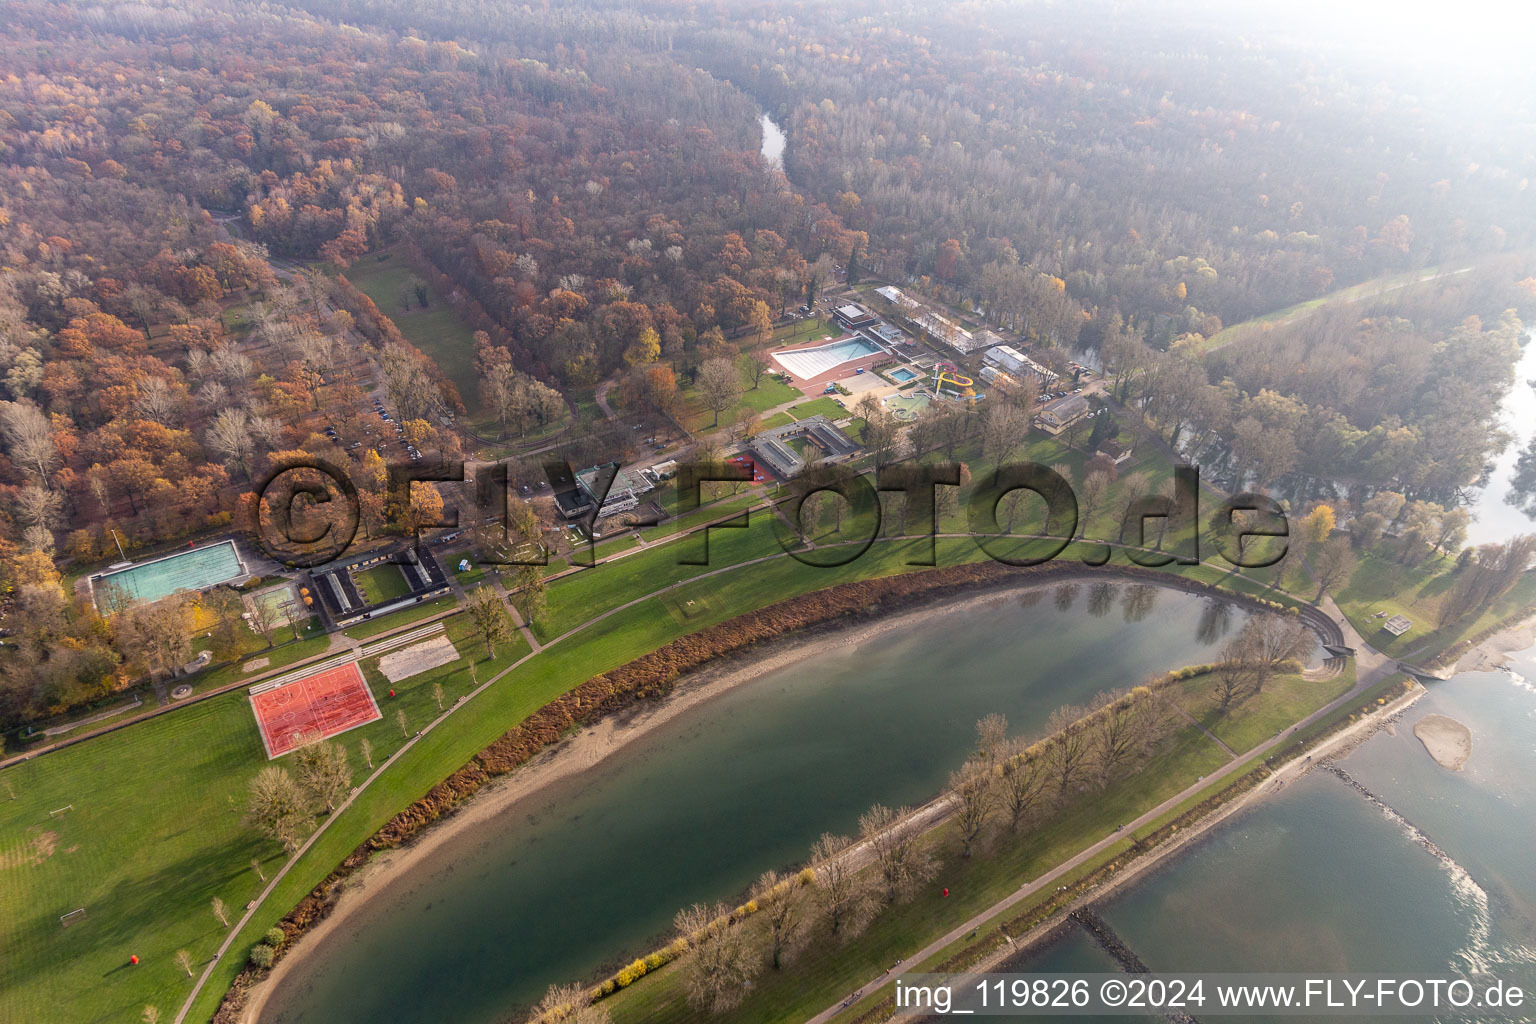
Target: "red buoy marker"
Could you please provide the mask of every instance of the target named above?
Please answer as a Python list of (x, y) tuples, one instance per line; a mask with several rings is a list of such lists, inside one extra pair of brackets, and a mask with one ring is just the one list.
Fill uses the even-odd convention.
[(944, 887), (942, 890), (942, 896), (946, 898), (949, 895), (950, 891), (948, 887)]
[(131, 965), (137, 965), (139, 962), (139, 958), (135, 955), (130, 955), (129, 961)]

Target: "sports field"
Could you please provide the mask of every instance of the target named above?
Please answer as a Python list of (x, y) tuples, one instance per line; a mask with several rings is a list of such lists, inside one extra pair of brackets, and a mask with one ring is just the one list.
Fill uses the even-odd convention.
[(327, 738), (379, 719), (383, 717), (356, 662), (348, 662), (301, 678), (253, 687), (250, 697), (259, 730), (269, 758), (279, 757), (316, 738)]

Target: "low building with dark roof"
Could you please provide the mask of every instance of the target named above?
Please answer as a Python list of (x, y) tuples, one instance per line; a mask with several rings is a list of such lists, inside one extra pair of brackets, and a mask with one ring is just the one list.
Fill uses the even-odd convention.
[[(444, 572), (434, 556), (424, 547), (409, 546), (403, 548), (369, 553), (311, 570), (310, 579), (322, 620), (328, 629), (341, 629), (448, 593), (451, 588)], [(398, 568), (408, 589), (405, 594), (370, 603), (356, 583), (355, 573), (390, 563)]]
[(830, 462), (847, 459), (861, 451), (863, 447), (823, 415), (818, 415), (760, 433), (750, 440), (749, 448), (762, 464), (780, 479), (792, 479), (805, 469), (806, 459), (793, 447), (792, 442), (801, 441), (820, 449), (822, 461)]
[(878, 319), (874, 314), (863, 306), (857, 303), (850, 302), (837, 306), (833, 311), (834, 318), (850, 329), (854, 329), (875, 324)]

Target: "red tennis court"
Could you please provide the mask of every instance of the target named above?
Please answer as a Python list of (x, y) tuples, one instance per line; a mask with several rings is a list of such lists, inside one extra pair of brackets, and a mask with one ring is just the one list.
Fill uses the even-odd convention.
[(379, 719), (382, 715), (356, 662), (348, 663), (266, 689), (257, 687), (250, 698), (264, 745), (270, 758), (275, 758), (317, 738), (327, 738)]

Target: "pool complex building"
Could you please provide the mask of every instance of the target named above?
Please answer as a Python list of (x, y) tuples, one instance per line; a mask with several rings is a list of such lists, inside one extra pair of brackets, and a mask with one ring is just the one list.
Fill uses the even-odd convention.
[(93, 600), (98, 600), (99, 587), (108, 583), (122, 589), (134, 602), (155, 601), (180, 591), (200, 591), (249, 574), (233, 540), (227, 540), (139, 563), (90, 577), (90, 583)]
[(773, 352), (774, 359), (792, 375), (802, 380), (809, 380), (827, 372), (844, 363), (880, 354), (884, 350), (863, 337), (853, 337), (814, 347)]

